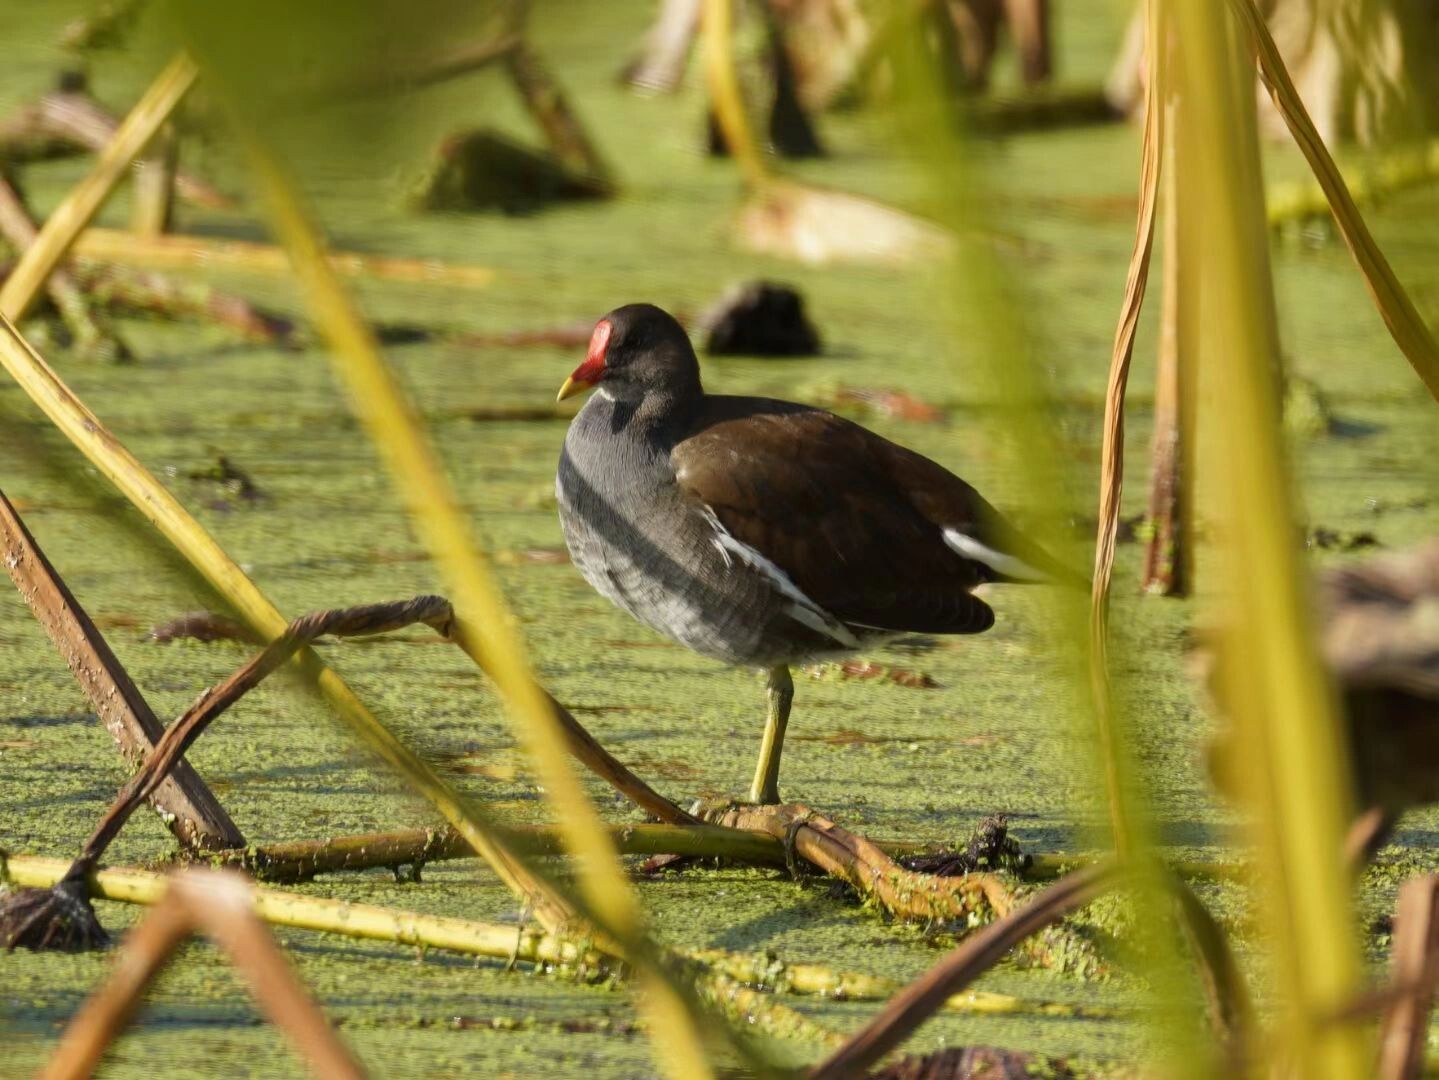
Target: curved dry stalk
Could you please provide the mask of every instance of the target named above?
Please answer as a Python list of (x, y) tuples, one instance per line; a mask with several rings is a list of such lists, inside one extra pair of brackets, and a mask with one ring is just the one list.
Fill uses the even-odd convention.
[(1199, 979), (1206, 1003), (1210, 1028), (1221, 1051), (1219, 1059), (1235, 1075), (1241, 1074), (1251, 1048), (1256, 1026), (1251, 998), (1228, 939), (1209, 911), (1184, 881), (1171, 874), (1167, 882), (1178, 909), (1179, 924), (1188, 941), (1199, 968)]
[[(844, 829), (801, 804), (756, 806), (746, 805), (726, 807), (705, 816), (724, 826), (766, 834), (780, 841), (797, 856), (846, 883), (896, 917), (910, 920), (939, 921), (972, 927), (1009, 914), (1026, 903), (1000, 874), (976, 872), (954, 877), (913, 872), (899, 865), (872, 841)], [(1087, 967), (1101, 965), (1089, 946), (1076, 940), (1057, 950), (1042, 942), (1028, 950), (1031, 959), (1044, 966), (1068, 966), (1077, 959)]]
[(1162, 157), (1164, 101), (1161, 55), (1165, 39), (1157, 23), (1157, 3), (1148, 4), (1147, 47), (1153, 76), (1147, 82), (1138, 216), (1135, 241), (1112, 352), (1104, 410), (1100, 474), (1101, 480), (1090, 615), (1090, 680), (1095, 721), (1100, 743), (1115, 849), (1122, 855), (1130, 850), (1133, 840), (1124, 807), (1123, 773), (1109, 681), (1108, 658), (1109, 598), (1123, 489), (1124, 403), (1138, 320), (1147, 286)]
[(218, 686), (208, 690), (165, 732), (139, 770), (124, 785), (83, 846), (81, 852), (49, 897), (36, 897), (20, 892), (0, 903), (0, 933), (7, 948), (85, 948), (102, 946), (109, 940), (91, 911), (76, 911), (77, 900), (84, 904), (80, 883), (98, 865), (99, 859), (143, 800), (150, 798), (209, 724), (299, 650), (321, 635), (354, 636), (377, 634), (423, 621), (443, 634), (449, 631), (452, 616), (447, 600), (426, 595), (413, 600), (312, 613), (294, 620), (285, 632)]
[[(283, 633), (288, 622), (216, 542), (160, 482), (103, 426), (0, 312), (0, 363), (57, 427), (117, 487), (264, 639), (271, 640)], [(485, 821), (440, 776), (370, 712), (342, 679), (309, 648), (302, 648), (296, 659), (300, 671), (358, 736), (418, 790), (496, 871), (507, 886), (529, 903), (540, 920), (554, 929), (563, 926), (573, 917), (570, 907), (491, 838)]]
[(68, 1025), (55, 1052), (39, 1076), (44, 1080), (77, 1080), (94, 1075), (106, 1051), (140, 1007), (145, 990), (173, 956), (183, 941), (198, 931), (217, 944), (246, 979), (259, 1005), (289, 1036), (318, 1077), (359, 1079), (364, 1073), (298, 979), (275, 940), (252, 910), (252, 891), (246, 881), (230, 873), (192, 869), (168, 879), (163, 896), (148, 916), (127, 936), (125, 946), (107, 981), (83, 1004)]
[(1045, 890), (1029, 904), (978, 931), (931, 970), (909, 985), (838, 1051), (807, 1074), (813, 1080), (839, 1080), (860, 1075), (908, 1037), (958, 991), (999, 962), (1015, 945), (1089, 902), (1116, 884), (1121, 875), (1116, 864), (1103, 864), (1078, 871)]
[[(164, 734), (163, 727), (96, 626), (47, 559), (8, 498), (0, 490), (0, 541), (7, 570), (21, 595), (64, 658), (95, 711), (128, 760), (138, 764)], [(182, 760), (177, 762), (170, 776), (148, 796), (174, 835), (186, 849), (221, 850), (245, 844), (241, 832), (194, 769)]]
[[(1405, 148), (1386, 152), (1375, 161), (1366, 161), (1362, 168), (1340, 169), (1346, 187), (1357, 208), (1377, 203), (1394, 194), (1432, 183), (1439, 178), (1439, 138), (1419, 147)], [(1266, 190), (1266, 218), (1271, 228), (1303, 223), (1311, 219), (1331, 217), (1334, 212), (1329, 196), (1319, 179), (1312, 178), (1271, 184)]]
[(1229, 5), (1257, 51), (1260, 77), (1328, 199), (1337, 226), (1361, 272), (1374, 303), (1393, 338), (1431, 394), (1439, 400), (1439, 346), (1373, 238), (1350, 193), (1342, 175), (1323, 142), (1295, 88), (1266, 23), (1251, 0), (1230, 0)]
[(15, 322), (25, 316), (50, 276), (122, 178), (169, 119), (194, 82), (197, 72), (192, 62), (183, 55), (171, 61), (116, 130), (114, 137), (99, 155), (91, 173), (71, 191), (46, 220), (34, 244), (24, 251), (16, 268), (0, 288), (0, 311)]

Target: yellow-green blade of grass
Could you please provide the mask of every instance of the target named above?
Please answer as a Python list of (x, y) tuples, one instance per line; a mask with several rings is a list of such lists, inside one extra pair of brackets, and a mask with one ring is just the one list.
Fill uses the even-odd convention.
[(1267, 875), (1266, 921), (1284, 1003), (1278, 1057), (1293, 1074), (1316, 1080), (1342, 1080), (1366, 1075), (1372, 1061), (1364, 1030), (1323, 1020), (1361, 989), (1361, 970), (1341, 843), (1351, 801), (1332, 696), (1309, 627), (1294, 515), (1294, 491), (1284, 458), (1277, 376), (1278, 341), (1269, 266), (1251, 77), (1224, 6), (1183, 2), (1175, 7), (1177, 38), (1182, 55), (1186, 156), (1195, 166), (1195, 198), (1184, 206), (1206, 238), (1195, 259), (1203, 314), (1198, 331), (1203, 372), (1212, 389), (1216, 473), (1204, 490), (1224, 493), (1210, 505), (1219, 527), (1224, 700), (1248, 751), (1246, 777)]
[[(1017, 309), (1013, 283), (984, 233), (990, 188), (985, 144), (963, 135), (925, 45), (913, 31), (897, 35), (890, 65), (896, 73), (897, 133), (926, 166), (932, 186), (929, 203), (940, 208), (956, 239), (947, 279), (952, 325), (962, 328), (964, 347), (953, 350), (968, 360), (962, 378), (996, 405), (996, 442), (1007, 448), (1020, 490), (1033, 507), (1065, 507), (1073, 480), (1056, 465), (1072, 458), (1058, 445), (1035, 353)], [(1113, 686), (1115, 726), (1108, 753), (1098, 752), (1081, 766), (1096, 785), (1093, 809), (1103, 816), (1110, 795), (1102, 779), (1112, 771), (1115, 782), (1110, 812), (1127, 837), (1136, 930), (1133, 954), (1143, 960), (1141, 975), (1151, 987), (1157, 1008), (1148, 1012), (1168, 1075), (1209, 1077), (1214, 1048), (1202, 1044), (1193, 1020), (1200, 998), (1199, 983), (1177, 949), (1167, 884), (1158, 865), (1153, 818), (1129, 750), (1124, 685)], [(1073, 745), (1096, 749), (1094, 688), (1085, 673), (1086, 611), (1079, 590), (1054, 589), (1041, 621), (1061, 706), (1073, 727)], [(1054, 526), (1056, 518), (1044, 518), (1034, 538), (1073, 562), (1077, 561)]]
[(256, 131), (246, 128), (242, 136), (279, 240), (289, 253), (319, 328), (329, 343), (333, 365), (403, 496), (421, 540), (436, 560), (456, 608), (459, 640), (496, 683), (521, 741), (533, 760), (570, 854), (576, 859), (581, 894), (603, 932), (613, 937), (642, 974), (642, 1001), (650, 1015), (658, 1058), (675, 1077), (705, 1077), (713, 1074), (705, 1048), (704, 1025), (696, 1007), (660, 969), (657, 951), (644, 938), (642, 910), (627, 880), (613, 842), (570, 762), (564, 734), (533, 674), (513, 618), (477, 547), (418, 417), (381, 352), (376, 339), (327, 260), (323, 243), (289, 173)]

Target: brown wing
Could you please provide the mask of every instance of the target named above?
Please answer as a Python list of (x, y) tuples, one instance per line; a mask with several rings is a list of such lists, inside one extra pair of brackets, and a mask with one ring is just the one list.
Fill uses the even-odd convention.
[[(808, 598), (845, 623), (902, 632), (977, 633), (993, 625), (993, 612), (969, 591), (992, 577), (982, 565), (957, 554), (945, 543), (943, 527), (921, 511), (892, 455), (899, 448), (853, 424), (822, 411), (757, 399), (710, 397), (690, 433), (671, 453), (678, 481), (686, 496), (709, 508), (733, 537), (779, 567)], [(933, 491), (930, 496), (955, 510), (973, 490), (935, 465), (949, 487), (947, 496)]]

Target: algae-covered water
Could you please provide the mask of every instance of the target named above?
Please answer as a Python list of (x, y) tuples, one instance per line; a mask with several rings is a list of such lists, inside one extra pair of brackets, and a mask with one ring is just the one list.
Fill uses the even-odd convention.
[[(798, 285), (827, 344), (824, 356), (805, 360), (706, 360), (710, 389), (813, 398), (838, 385), (900, 389), (947, 410), (940, 424), (867, 417), (872, 427), (951, 466), (1019, 517), (1092, 514), (1099, 406), (1130, 241), (1138, 141), (1125, 125), (1009, 136), (994, 149), (1004, 208), (991, 225), (1021, 291), (1026, 323), (1056, 403), (1071, 506), (1032, 507), (973, 384), (974, 354), (944, 315), (952, 302), (932, 269), (808, 268), (736, 252), (723, 232), (738, 192), (734, 168), (697, 153), (702, 107), (693, 86), (673, 98), (639, 98), (615, 84), (615, 69), (644, 26), (650, 4), (536, 4), (534, 31), (624, 185), (619, 199), (520, 216), (412, 214), (404, 195), (437, 141), (456, 128), (488, 122), (533, 139), (504, 84), (485, 73), (381, 104), (316, 115), (296, 163), (338, 247), (494, 267), (486, 289), (367, 283), (359, 291), (375, 319), (491, 334), (572, 324), (636, 299), (694, 312), (735, 279), (762, 276)], [(400, 597), (440, 588), (320, 351), (247, 347), (217, 328), (125, 321), (143, 361), (131, 367), (91, 366), (56, 348), (49, 358), (85, 401), (185, 503), (286, 613)], [(762, 683), (664, 643), (595, 596), (570, 565), (522, 554), (562, 547), (550, 489), (564, 421), (473, 420), (475, 409), (545, 405), (578, 358), (571, 348), (463, 346), (430, 340), (389, 348), (477, 525), (545, 681), (614, 752), (675, 798), (744, 791), (758, 740)], [(1099, 813), (1057, 673), (1042, 597), (1015, 590), (994, 597), (1000, 624), (984, 637), (898, 644), (873, 659), (927, 673), (937, 688), (799, 677), (783, 793), (873, 834), (951, 841), (997, 810), (1032, 851), (1082, 851)], [(654, 1064), (626, 993), (436, 953), (279, 930), (300, 975), (376, 1075), (650, 1075)], [(1337, 433), (1295, 444), (1311, 524), (1399, 548), (1436, 530), (1434, 406), (1391, 343), (1343, 249), (1320, 233), (1274, 250), (1285, 353), (1330, 403)], [(0, 385), (0, 482), (160, 715), (175, 715), (247, 655), (238, 643), (149, 642), (149, 627), (215, 601), (14, 386)], [(353, 743), (314, 701), (277, 678), (228, 713), (189, 755), (249, 838), (257, 842), (434, 824), (433, 814)], [(13, 853), (72, 854), (126, 774), (111, 742), (19, 597), (0, 589), (0, 846)], [(711, 867), (640, 882), (657, 935), (676, 946), (754, 950), (899, 978), (920, 974), (950, 941), (884, 922), (818, 882), (796, 883), (780, 872)], [(543, 804), (490, 689), (462, 654), (418, 632), (322, 649), (376, 712), (471, 795), (514, 821), (543, 821)], [(1192, 604), (1136, 596), (1138, 544), (1121, 546), (1115, 600), (1116, 662), (1137, 719), (1137, 750), (1170, 855), (1224, 861), (1230, 812), (1212, 796), (1201, 756), (1209, 727), (1181, 667)], [(164, 974), (108, 1062), (109, 1074), (287, 1075), (301, 1067), (209, 946), (191, 945)], [(0, 956), (0, 1015), (9, 1075), (34, 1069), (108, 963), (106, 956)], [(1144, 1034), (1139, 1019), (945, 1016), (924, 1027), (911, 1048), (979, 1043), (1114, 1060), (1135, 1054)], [(474, 861), (427, 866), (421, 883), (396, 883), (388, 871), (325, 877), (301, 890), (489, 921), (520, 917), (506, 890)], [(919, 185), (878, 119), (854, 112), (824, 119), (833, 158), (800, 171), (828, 184), (904, 202)], [(0, 4), (0, 111), (44, 91), (65, 58), (55, 44), (68, 5)], [(1439, 187), (1398, 196), (1371, 216), (1376, 235), (1427, 315), (1439, 311)], [(1121, 30), (1111, 4), (1060, 4), (1059, 46), (1066, 80), (1098, 80)], [(1102, 983), (1003, 965), (979, 985), (1036, 999), (1116, 1004), (1141, 1000), (1122, 975)], [(1439, 863), (1426, 849), (1439, 818), (1415, 813), (1362, 891), (1365, 927), (1391, 905), (1398, 874)], [(142, 33), (133, 53), (101, 55), (92, 72), (96, 94), (123, 110), (161, 55)], [(1133, 387), (1128, 468), (1139, 479), (1146, 465), (1153, 338), (1146, 323)], [(154, 860), (174, 845), (154, 815), (140, 814), (109, 853), (117, 865)], [(238, 194), (245, 176), (230, 148), (215, 140), (187, 145), (188, 160)], [(261, 238), (253, 209), (219, 214), (181, 209), (181, 230)], [(26, 170), (28, 195), (48, 209), (85, 168), (73, 160)], [(291, 284), (233, 272), (213, 279), (276, 307), (300, 310)], [(822, 1025), (850, 1030), (875, 1006), (790, 998)], [(251, 476), (261, 497), (241, 500), (202, 476), (221, 453)], [(1235, 890), (1202, 885), (1228, 926), (1246, 930), (1250, 920)], [(611, 821), (638, 817), (595, 783), (590, 789)], [(102, 902), (98, 912), (111, 930), (130, 925), (136, 910)], [(1294, 155), (1278, 147), (1267, 162), (1272, 176), (1300, 175)], [(775, 1050), (796, 1063), (818, 1055), (818, 1046), (792, 1042)], [(1141, 512), (1144, 484), (1133, 482), (1125, 514)], [(125, 222), (123, 195), (101, 221)]]

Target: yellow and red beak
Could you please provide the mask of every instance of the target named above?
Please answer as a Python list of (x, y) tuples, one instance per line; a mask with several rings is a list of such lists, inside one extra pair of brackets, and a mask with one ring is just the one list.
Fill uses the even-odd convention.
[(557, 396), (557, 402), (592, 389), (604, 375), (606, 363), (606, 350), (611, 331), (611, 326), (608, 320), (601, 320), (596, 326), (591, 338), (586, 359), (564, 382)]

